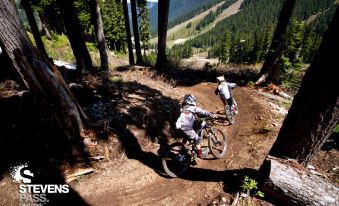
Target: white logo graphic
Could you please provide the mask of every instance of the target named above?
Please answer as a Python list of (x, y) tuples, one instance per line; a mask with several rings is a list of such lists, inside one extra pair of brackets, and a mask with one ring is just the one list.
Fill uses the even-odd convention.
[(28, 168), (28, 163), (24, 163), (22, 164), (16, 165), (10, 168), (11, 170), (11, 172), (10, 172), (13, 179), (13, 182), (17, 183), (21, 183), (21, 180), (24, 184), (31, 183), (31, 180), (34, 175), (30, 171)]

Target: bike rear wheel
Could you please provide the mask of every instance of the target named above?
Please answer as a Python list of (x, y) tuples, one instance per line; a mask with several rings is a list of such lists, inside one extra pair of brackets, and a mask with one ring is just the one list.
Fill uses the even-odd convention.
[(165, 152), (162, 158), (162, 165), (165, 173), (171, 177), (175, 178), (176, 177), (177, 177), (186, 171), (190, 165), (191, 157), (188, 153), (188, 150), (183, 143), (179, 142), (178, 142), (171, 144)]
[(234, 122), (234, 115), (232, 111), (231, 112), (231, 107), (228, 105), (226, 105), (225, 108), (225, 113), (227, 121), (231, 124), (235, 123)]
[(227, 140), (225, 134), (219, 129), (215, 128), (211, 128), (208, 132), (208, 145), (210, 150), (212, 154), (215, 158), (219, 158), (223, 157), (226, 153), (227, 147)]

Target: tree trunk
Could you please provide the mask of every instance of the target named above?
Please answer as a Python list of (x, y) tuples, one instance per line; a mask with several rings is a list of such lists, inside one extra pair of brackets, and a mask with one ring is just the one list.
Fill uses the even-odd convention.
[(132, 46), (131, 36), (130, 27), (128, 11), (128, 7), (127, 0), (123, 0), (123, 8), (125, 24), (126, 34), (127, 42), (128, 46), (129, 60), (130, 65), (134, 65), (133, 44)]
[(55, 105), (55, 111), (60, 125), (69, 138), (73, 138), (80, 135), (83, 130), (83, 126), (81, 118), (82, 111), (75, 100), (72, 96), (58, 71), (43, 57), (34, 49), (20, 20), (15, 6), (11, 0), (0, 1), (0, 30), (2, 31), (0, 34), (0, 46), (4, 49), (5, 55), (11, 63), (21, 78), (25, 83), (26, 87), (33, 93), (39, 97), (45, 98), (51, 105)]
[(100, 53), (101, 65), (101, 69), (108, 71), (109, 69), (108, 58), (106, 44), (103, 28), (103, 24), (101, 14), (98, 0), (90, 0), (89, 3), (91, 11), (91, 15), (94, 25), (97, 38), (99, 51)]
[(166, 63), (167, 62), (166, 49), (167, 30), (168, 26), (168, 18), (169, 10), (170, 0), (163, 0), (158, 2), (158, 51), (157, 56), (156, 67), (158, 70), (162, 70)]
[(288, 114), (284, 121), (279, 133), (278, 137), (269, 154), (278, 157), (286, 157), (297, 160), (304, 165), (308, 164), (332, 132), (334, 128), (339, 122), (339, 93), (337, 76), (338, 72), (339, 44), (339, 9), (337, 8), (327, 31), (324, 35), (323, 40), (318, 51), (313, 60), (303, 79), (299, 90), (295, 97)]
[(136, 54), (136, 64), (140, 65), (143, 64), (141, 51), (140, 40), (138, 26), (137, 11), (136, 4), (136, 0), (132, 0), (130, 1), (131, 5), (132, 21), (133, 26), (133, 30), (135, 46)]
[(65, 28), (60, 14), (57, 10), (57, 7), (55, 2), (53, 2), (52, 5), (48, 5), (42, 12), (43, 12), (43, 18), (47, 20), (46, 21), (49, 27), (52, 28), (53, 31), (60, 35), (65, 34)]
[(78, 72), (83, 72), (84, 70), (89, 71), (93, 70), (92, 69), (92, 63), (91, 58), (86, 46), (84, 36), (83, 30), (80, 24), (77, 16), (75, 7), (74, 2), (74, 0), (66, 0), (68, 1), (61, 0), (57, 0), (58, 5), (61, 12), (61, 13), (66, 30), (66, 33), (68, 37), (76, 60)]
[(283, 6), (281, 10), (276, 29), (268, 52), (264, 63), (259, 75), (260, 76), (256, 84), (269, 83), (274, 79), (277, 72), (276, 70), (278, 69), (277, 64), (282, 54), (285, 42), (285, 36), (290, 18), (293, 12), (296, 0), (284, 0)]
[(37, 23), (34, 16), (33, 10), (30, 4), (30, 0), (24, 0), (21, 2), (24, 9), (33, 35), (37, 48), (47, 57), (48, 57), (47, 53), (41, 38), (40, 32), (38, 28)]
[(52, 40), (52, 38), (48, 29), (43, 18), (41, 14), (40, 13), (39, 17), (41, 21), (42, 29), (44, 30), (46, 37), (50, 40)]
[(289, 159), (281, 159), (269, 156), (265, 161), (261, 173), (266, 175), (264, 184), (260, 189), (266, 194), (278, 200), (283, 205), (307, 205), (311, 206), (330, 205), (338, 205), (339, 203), (338, 189), (324, 179), (311, 173), (308, 169), (299, 164), (295, 160)]

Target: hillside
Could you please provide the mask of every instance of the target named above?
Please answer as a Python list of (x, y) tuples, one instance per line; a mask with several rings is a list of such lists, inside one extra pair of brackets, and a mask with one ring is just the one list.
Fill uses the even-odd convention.
[[(276, 4), (271, 4), (271, 0), (245, 0), (241, 7), (242, 11), (217, 23), (211, 31), (198, 36), (191, 41), (190, 44), (195, 47), (203, 47), (207, 45), (211, 46), (219, 40), (226, 29), (230, 31), (232, 35), (238, 39), (251, 39), (253, 42), (253, 37), (255, 33), (259, 33), (264, 34), (269, 27), (274, 27), (281, 7), (281, 1), (277, 1)], [(319, 32), (323, 32), (326, 28), (326, 23), (330, 19), (335, 7), (334, 0), (326, 0), (322, 1), (312, 0), (302, 0), (297, 2), (293, 16), (301, 20), (307, 20), (310, 16), (326, 10), (331, 9), (331, 12), (326, 12), (326, 20), (319, 18), (322, 21), (316, 22), (321, 25), (315, 25), (314, 28), (318, 28)]]
[[(245, 0), (236, 0), (238, 1), (225, 1), (218, 4), (194, 17), (183, 22), (179, 24), (168, 30), (167, 37), (167, 44), (170, 48), (174, 44), (179, 44), (185, 42), (189, 38), (193, 38), (198, 35), (202, 34), (208, 31), (214, 27), (217, 23), (226, 18), (238, 12), (240, 8), (242, 3)], [(226, 2), (226, 3), (230, 2), (230, 6), (223, 10), (221, 12), (214, 21), (210, 23), (201, 30), (197, 30), (197, 25), (205, 19), (210, 13), (214, 13)], [(156, 42), (157, 38), (150, 40), (154, 43)]]
[[(196, 13), (205, 9), (205, 7), (210, 7), (224, 0), (171, 0), (170, 2), (169, 15), (169, 25), (170, 25), (174, 24), (170, 22), (177, 21), (179, 21), (175, 19), (185, 19), (185, 15), (186, 15), (195, 10), (197, 10)], [(150, 12), (150, 18), (151, 26), (153, 31), (156, 31), (157, 26), (158, 6), (156, 2), (153, 2), (149, 4)], [(196, 15), (200, 13), (198, 13), (193, 14)]]

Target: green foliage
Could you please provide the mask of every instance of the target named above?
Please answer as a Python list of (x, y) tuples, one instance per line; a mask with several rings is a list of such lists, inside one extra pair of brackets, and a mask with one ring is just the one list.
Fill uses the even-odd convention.
[(139, 0), (138, 2), (137, 0), (138, 11), (139, 29), (140, 38), (144, 52), (149, 49), (150, 43), (151, 34), (150, 29), (150, 19), (149, 10), (147, 7), (147, 0)]
[(302, 78), (303, 78), (305, 71), (306, 70), (300, 69), (290, 69), (286, 74), (283, 80), (282, 81), (282, 86), (287, 89), (292, 93), (296, 93), (298, 90), (300, 86)]
[(94, 43), (90, 42), (86, 42), (86, 46), (88, 50), (88, 51), (93, 52), (98, 52), (98, 49)]
[(181, 23), (196, 16), (205, 11), (209, 9), (215, 5), (226, 0), (205, 0), (201, 1), (191, 0), (186, 1), (178, 0), (171, 0), (170, 8), (169, 25), (168, 24), (169, 29), (175, 26), (176, 25)]
[[(205, 33), (194, 38), (188, 42), (192, 47), (199, 48), (211, 48), (209, 52), (210, 57), (219, 57), (222, 45), (220, 43), (224, 37), (224, 31), (229, 30), (231, 37), (230, 62), (256, 63), (264, 60), (272, 39), (273, 33), (282, 4), (282, 1), (278, 1), (273, 5), (270, 0), (259, 0), (255, 1), (249, 0), (245, 0), (242, 6), (242, 10), (236, 14), (229, 17), (218, 23), (212, 30)], [(302, 62), (311, 62), (314, 54), (320, 44), (322, 34), (326, 29), (327, 25), (333, 14), (335, 7), (332, 0), (325, 0), (320, 2), (316, 0), (301, 0), (297, 2), (295, 9), (294, 16), (291, 22), (288, 33), (286, 37), (287, 41), (287, 46), (283, 56), (288, 57), (294, 68), (300, 67)], [(307, 18), (317, 13), (317, 18), (310, 23), (305, 24)], [(210, 19), (218, 12), (214, 12), (205, 17)], [(239, 40), (245, 40), (243, 44), (239, 44)]]
[(74, 0), (74, 4), (76, 8), (78, 16), (78, 18), (82, 27), (84, 31), (85, 37), (86, 40), (89, 41), (95, 42), (95, 32), (93, 24), (91, 20), (90, 10), (89, 5), (87, 1), (79, 0)]
[(225, 1), (222, 5), (217, 7), (216, 11), (211, 11), (197, 24), (196, 28), (197, 30), (201, 30), (206, 26), (213, 22), (216, 18), (217, 17), (227, 8), (237, 0), (227, 0), (229, 1)]
[(110, 82), (114, 84), (122, 84), (123, 83), (123, 79), (121, 77), (113, 76), (109, 78)]
[(53, 32), (51, 32), (52, 40), (48, 40), (44, 35), (42, 38), (43, 42), (47, 51), (48, 56), (54, 59), (63, 61), (68, 62), (75, 63), (75, 59), (68, 39), (67, 36), (63, 35), (57, 35)]
[(339, 133), (339, 125), (338, 125), (334, 128), (333, 132), (338, 133)]
[(197, 24), (196, 28), (197, 30), (201, 30), (206, 26), (210, 24), (210, 23), (214, 21), (217, 15), (216, 16), (216, 12), (211, 11)]
[(230, 57), (231, 41), (231, 36), (230, 32), (226, 30), (224, 34), (222, 39), (220, 52), (218, 56), (220, 62), (224, 64), (225, 64), (229, 61)]
[(192, 24), (192, 22), (188, 22), (186, 26), (186, 30), (187, 29), (191, 28)]
[(192, 48), (189, 44), (185, 43), (183, 44), (174, 45), (168, 53), (169, 57), (173, 59), (179, 60), (183, 58), (188, 58), (192, 56), (193, 52), (192, 53)]
[(145, 64), (150, 66), (154, 66), (156, 64), (156, 60), (157, 56), (156, 53), (152, 52), (151, 51), (148, 55), (144, 55), (143, 58), (144, 65)]
[(123, 10), (122, 3), (118, 0), (107, 0), (103, 1), (100, 1), (101, 12), (102, 16), (103, 24), (106, 41), (109, 49), (120, 52), (125, 50), (127, 46), (126, 39), (126, 32), (125, 28)]
[(257, 183), (254, 179), (247, 177), (249, 176), (245, 176), (243, 182), (242, 180), (243, 184), (239, 187), (241, 188), (243, 193), (254, 194), (254, 196), (257, 196), (262, 198), (264, 197), (264, 193), (258, 190), (258, 181)]

